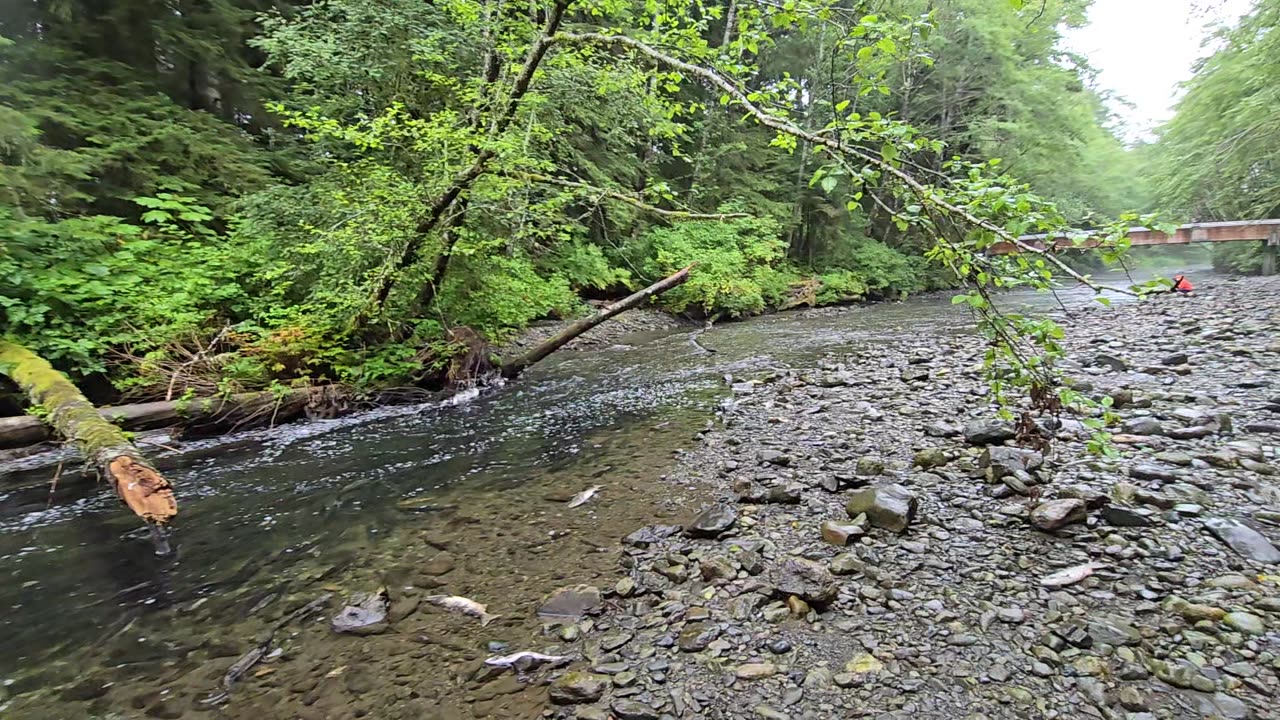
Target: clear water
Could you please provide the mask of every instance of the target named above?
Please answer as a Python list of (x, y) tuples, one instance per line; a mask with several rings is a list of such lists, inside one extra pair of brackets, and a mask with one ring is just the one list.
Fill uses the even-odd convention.
[[(710, 421), (727, 392), (725, 376), (749, 376), (780, 365), (803, 363), (827, 352), (893, 342), (905, 334), (954, 332), (971, 324), (968, 315), (943, 296), (843, 309), (792, 313), (719, 326), (699, 339), (712, 355), (689, 342), (687, 330), (627, 337), (624, 346), (590, 353), (559, 353), (506, 387), (457, 407), (411, 407), (210, 440), (162, 463), (181, 500), (174, 558), (156, 558), (134, 519), (106, 491), (67, 472), (51, 494), (52, 469), (0, 472), (0, 627), (6, 652), (0, 654), (0, 703), (5, 717), (68, 717), (151, 708), (168, 694), (193, 718), (214, 711), (198, 702), (272, 621), (325, 591), (340, 597), (395, 581), (444, 547), (459, 567), (441, 578), (445, 591), (475, 597), (509, 620), (482, 632), (447, 614), (417, 612), (438, 638), (421, 659), (436, 668), (474, 661), (494, 641), (520, 648), (545, 642), (531, 609), (556, 586), (614, 582), (617, 538), (640, 526), (696, 509), (701, 489), (675, 487), (661, 476)], [(282, 679), (349, 665), (357, 646), (313, 623), (286, 643), (299, 659), (279, 664)], [(221, 717), (291, 718), (300, 696), (245, 679)], [(441, 672), (441, 683), (414, 690), (447, 716), (456, 693)], [(536, 716), (537, 699), (516, 697), (489, 710), (496, 716)], [(592, 484), (603, 486), (596, 499), (573, 512), (563, 502)], [(419, 698), (393, 695), (389, 684), (373, 707), (408, 707)], [(1053, 311), (1057, 299), (1019, 294), (1007, 301)], [(78, 684), (111, 688), (91, 701), (66, 691)], [(1088, 291), (1067, 290), (1059, 298), (1069, 306), (1089, 301)], [(418, 501), (418, 512), (402, 509), (406, 500)], [(381, 655), (361, 661), (377, 667)]]

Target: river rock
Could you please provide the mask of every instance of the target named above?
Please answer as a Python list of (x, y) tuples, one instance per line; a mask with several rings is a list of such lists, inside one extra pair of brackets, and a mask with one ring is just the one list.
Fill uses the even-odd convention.
[(1030, 523), (1039, 529), (1048, 532), (1059, 529), (1070, 524), (1083, 521), (1087, 516), (1087, 505), (1085, 501), (1077, 498), (1061, 498), (1042, 503), (1032, 510), (1030, 514)]
[(1186, 428), (1174, 428), (1166, 430), (1164, 434), (1170, 438), (1177, 440), (1190, 440), (1204, 438), (1214, 434), (1217, 430), (1213, 427), (1209, 426), (1198, 426)]
[(541, 620), (548, 621), (573, 622), (587, 615), (599, 613), (602, 608), (601, 592), (597, 587), (586, 585), (580, 585), (570, 588), (561, 588), (548, 597), (538, 609), (536, 613)]
[(419, 567), (419, 571), (424, 575), (432, 577), (440, 576), (450, 572), (456, 567), (456, 562), (451, 554), (447, 552), (440, 552), (432, 557)]
[(335, 632), (359, 635), (371, 635), (386, 631), (389, 626), (387, 621), (389, 599), (384, 589), (377, 592), (356, 594), (351, 600), (331, 621), (331, 627)]
[(791, 456), (776, 450), (762, 450), (757, 456), (757, 460), (762, 463), (785, 467), (791, 464), (792, 460)]
[(883, 473), (885, 469), (885, 464), (881, 459), (872, 457), (862, 457), (857, 460), (856, 465), (855, 472), (858, 476), (867, 477), (871, 477), (879, 475)]
[(1145, 527), (1151, 525), (1151, 521), (1148, 516), (1136, 510), (1116, 505), (1108, 505), (1101, 510), (1102, 519), (1110, 525), (1118, 527)]
[(599, 700), (611, 683), (609, 676), (584, 672), (568, 672), (553, 682), (549, 688), (549, 696), (552, 703), (560, 705), (590, 703)]
[(1114, 355), (1103, 353), (1098, 353), (1091, 359), (1089, 364), (1098, 367), (1105, 367), (1115, 372), (1125, 372), (1128, 368), (1127, 363), (1122, 359)]
[(1141, 633), (1125, 619), (1110, 615), (1102, 615), (1090, 619), (1087, 624), (1089, 634), (1095, 643), (1101, 643), (1115, 646), (1136, 645), (1140, 643), (1142, 639)]
[(768, 501), (768, 489), (749, 479), (743, 478), (734, 481), (732, 488), (738, 502), (746, 504), (762, 504)]
[(685, 529), (685, 534), (692, 537), (715, 538), (734, 525), (737, 519), (737, 511), (733, 506), (726, 503), (716, 503), (703, 508)]
[(1280, 551), (1263, 535), (1238, 520), (1228, 518), (1213, 517), (1204, 519), (1205, 527), (1215, 536), (1243, 557), (1262, 563), (1280, 563)]
[(896, 483), (857, 491), (852, 494), (846, 504), (846, 510), (849, 517), (854, 518), (864, 514), (872, 526), (899, 533), (905, 531), (915, 516), (918, 508), (918, 500), (914, 494), (904, 486)]
[(990, 468), (993, 479), (999, 479), (1007, 475), (1012, 475), (1022, 472), (1030, 472), (1043, 466), (1044, 459), (1042, 454), (1032, 450), (1000, 446), (993, 446), (985, 449), (979, 459), (979, 467)]
[(680, 532), (682, 527), (672, 525), (654, 525), (639, 529), (626, 536), (623, 541), (625, 544), (641, 548), (646, 548)]
[(653, 707), (637, 701), (620, 699), (613, 702), (610, 707), (613, 715), (620, 720), (657, 720), (661, 716)]
[(1144, 436), (1156, 436), (1164, 434), (1163, 426), (1157, 419), (1150, 417), (1135, 417), (1125, 421), (1122, 426), (1122, 432), (1128, 434)]
[(767, 574), (766, 581), (774, 595), (784, 597), (795, 596), (810, 603), (824, 604), (836, 598), (837, 587), (832, 573), (823, 565), (813, 561), (797, 557), (789, 557)]
[(777, 666), (771, 663), (745, 663), (734, 668), (734, 674), (738, 679), (752, 680), (770, 677), (776, 674), (778, 670)]
[(1014, 438), (1016, 434), (1012, 425), (1002, 420), (989, 419), (987, 420), (974, 420), (965, 425), (964, 432), (966, 441), (972, 445), (995, 445)]
[(821, 534), (824, 541), (830, 544), (840, 547), (847, 546), (851, 540), (861, 536), (865, 533), (866, 521), (866, 516), (859, 516), (862, 522), (843, 524), (831, 520), (825, 521), (821, 524)]
[(1189, 358), (1186, 352), (1179, 352), (1178, 353), (1174, 353), (1161, 358), (1161, 364), (1167, 366), (1183, 365), (1188, 363)]
[(1208, 605), (1192, 603), (1182, 598), (1175, 596), (1171, 596), (1162, 603), (1162, 607), (1167, 611), (1176, 614), (1193, 623), (1201, 621), (1219, 622), (1227, 615), (1224, 610)]
[(916, 366), (912, 366), (903, 369), (900, 374), (901, 380), (907, 383), (925, 380), (929, 379), (930, 373), (928, 368)]
[(1244, 612), (1232, 612), (1226, 614), (1223, 619), (1223, 622), (1230, 627), (1240, 632), (1250, 635), (1262, 635), (1266, 631), (1264, 622), (1259, 616)]
[(1141, 463), (1129, 468), (1129, 477), (1139, 480), (1152, 480), (1162, 482), (1176, 482), (1182, 477), (1178, 471), (1153, 464)]
[(944, 466), (950, 461), (945, 451), (939, 448), (925, 448), (918, 451), (914, 454), (913, 461), (914, 465), (927, 470), (932, 468)]
[(1250, 716), (1248, 706), (1238, 699), (1224, 693), (1219, 692), (1212, 695), (1202, 694), (1195, 695), (1199, 706), (1199, 712), (1208, 720), (1247, 720)]
[(831, 572), (836, 575), (850, 575), (863, 572), (865, 568), (864, 563), (851, 553), (843, 553), (833, 558), (830, 564)]
[(719, 635), (719, 630), (713, 626), (708, 626), (702, 623), (691, 623), (682, 630), (677, 641), (678, 647), (685, 652), (699, 652), (706, 649)]

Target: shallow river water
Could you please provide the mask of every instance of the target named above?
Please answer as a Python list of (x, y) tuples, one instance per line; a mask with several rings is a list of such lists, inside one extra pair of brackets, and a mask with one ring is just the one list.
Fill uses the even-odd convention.
[[(971, 324), (969, 316), (941, 296), (850, 308), (793, 313), (722, 325), (698, 338), (711, 354), (689, 341), (689, 329), (627, 337), (623, 346), (587, 353), (560, 352), (514, 383), (459, 406), (402, 408), (206, 441), (162, 462), (181, 500), (174, 558), (157, 558), (132, 517), (105, 491), (69, 475), (50, 493), (51, 469), (0, 472), (0, 717), (254, 717), (260, 720), (299, 717), (535, 717), (538, 704), (518, 694), (463, 703), (455, 676), (492, 651), (548, 648), (532, 609), (556, 587), (586, 583), (611, 585), (616, 576), (616, 540), (637, 527), (692, 512), (702, 499), (699, 488), (675, 486), (662, 478), (729, 396), (724, 376), (746, 376), (815, 358), (825, 352), (888, 343), (903, 335), (953, 333)], [(277, 620), (326, 592), (334, 595), (322, 617), (329, 618), (353, 592), (410, 584), (474, 598), (503, 618), (488, 626), (424, 605), (388, 635), (365, 639), (334, 635), (318, 620), (299, 622), (275, 638), (284, 653), (261, 664), (237, 684), (227, 704), (205, 704), (229, 666)], [(593, 484), (602, 488), (588, 505), (569, 511), (564, 501)], [(351, 689), (352, 668), (373, 667), (375, 678), (362, 693)], [(1057, 308), (1053, 298), (1018, 296), (1010, 300)], [(1089, 301), (1078, 291), (1067, 291), (1066, 305)]]

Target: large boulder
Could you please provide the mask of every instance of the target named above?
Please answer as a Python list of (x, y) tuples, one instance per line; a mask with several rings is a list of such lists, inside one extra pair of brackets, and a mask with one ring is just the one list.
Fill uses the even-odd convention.
[(769, 588), (776, 595), (782, 597), (794, 596), (813, 604), (824, 604), (836, 598), (838, 590), (833, 575), (827, 567), (819, 563), (798, 557), (789, 557), (779, 565), (771, 569), (765, 578)]
[(1087, 501), (1077, 498), (1061, 498), (1042, 503), (1032, 510), (1030, 517), (1030, 522), (1039, 529), (1048, 532), (1056, 530), (1070, 524), (1083, 521), (1087, 516)]
[(890, 484), (857, 491), (851, 495), (846, 505), (846, 510), (850, 518), (856, 518), (864, 513), (872, 526), (900, 533), (906, 530), (916, 514), (918, 506), (918, 500), (914, 494), (904, 486), (897, 484)]

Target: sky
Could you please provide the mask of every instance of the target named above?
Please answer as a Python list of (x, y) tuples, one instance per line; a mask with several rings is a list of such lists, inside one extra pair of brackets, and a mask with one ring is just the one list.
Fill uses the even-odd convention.
[(1094, 0), (1087, 26), (1066, 31), (1065, 45), (1067, 49), (1083, 54), (1098, 72), (1098, 85), (1126, 99), (1133, 107), (1114, 106), (1125, 127), (1124, 135), (1128, 140), (1151, 139), (1151, 130), (1172, 116), (1179, 83), (1191, 77), (1193, 63), (1208, 52), (1200, 47), (1215, 22), (1232, 22), (1251, 8), (1252, 0)]

